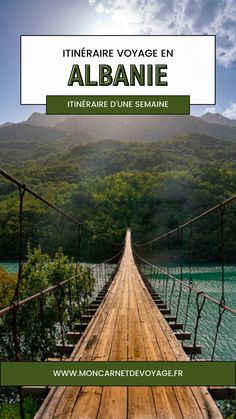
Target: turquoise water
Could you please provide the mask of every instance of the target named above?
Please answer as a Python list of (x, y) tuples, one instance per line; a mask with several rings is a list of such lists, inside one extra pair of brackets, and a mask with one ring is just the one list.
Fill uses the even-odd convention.
[(2, 267), (8, 272), (12, 273), (16, 273), (18, 270), (18, 264), (17, 262), (1, 261), (0, 262), (0, 267)]
[[(198, 355), (197, 358), (209, 359), (211, 357), (218, 318), (219, 311), (218, 306), (210, 302), (206, 301), (203, 308), (199, 325), (197, 339), (197, 343), (201, 345), (202, 349), (202, 355)], [(221, 297), (221, 279), (222, 277), (220, 265), (200, 265), (193, 267), (192, 272), (193, 285), (198, 291), (202, 291), (219, 301)], [(218, 337), (215, 355), (214, 359), (221, 360), (236, 360), (236, 317), (226, 312), (223, 315)], [(227, 306), (236, 309), (236, 265), (225, 265), (225, 301)], [(196, 293), (191, 292), (189, 311), (187, 319), (186, 328), (192, 335), (192, 341), (186, 341), (184, 344), (193, 343), (194, 330), (196, 322), (197, 307), (196, 300)], [(161, 295), (167, 298), (167, 305), (169, 305), (173, 282), (170, 279), (166, 289), (166, 282), (161, 278), (155, 278), (153, 282)], [(189, 294), (188, 289), (183, 288), (179, 308), (178, 321), (185, 323), (187, 304)], [(180, 288), (176, 285), (173, 292), (172, 299), (172, 314), (176, 311)], [(18, 266), (16, 262), (0, 262), (0, 266), (4, 267), (9, 272), (17, 272)], [(179, 269), (173, 265), (170, 269), (170, 273), (180, 279)], [(189, 276), (189, 271), (187, 266), (183, 268), (183, 279), (188, 284)]]
[[(220, 265), (202, 265), (193, 267), (192, 274), (193, 286), (199, 290), (199, 291), (203, 291), (207, 294), (218, 300), (221, 298), (222, 286), (221, 288), (222, 274), (222, 269)], [(236, 265), (225, 265), (224, 270), (225, 286), (224, 288), (226, 305), (236, 309)], [(183, 278), (187, 283), (189, 279), (189, 271), (188, 267), (183, 267)], [(180, 278), (179, 268), (174, 267), (169, 270), (175, 277)]]
[[(215, 304), (206, 300), (203, 307), (199, 324), (197, 336), (197, 344), (201, 345), (203, 353), (195, 358), (211, 359), (219, 314), (219, 307)], [(220, 300), (222, 289), (222, 274), (220, 265), (199, 265), (192, 268), (192, 273), (193, 285), (198, 291), (202, 291), (217, 300)], [(219, 360), (236, 360), (236, 316), (225, 311), (222, 316), (222, 320), (219, 329), (215, 354), (214, 359)], [(166, 288), (166, 280), (161, 277), (156, 276), (153, 281), (153, 285), (157, 288), (158, 292), (164, 299), (166, 298), (168, 309), (170, 305), (171, 298), (171, 309), (173, 314), (176, 312), (180, 293), (180, 285), (176, 283), (171, 297), (173, 281), (169, 280)], [(225, 282), (224, 287), (225, 305), (230, 307), (236, 309), (236, 265), (225, 265)], [(195, 331), (197, 308), (197, 301), (196, 299), (197, 293), (191, 292), (186, 326), (185, 330), (191, 332), (192, 337), (192, 341), (186, 341), (185, 344), (192, 343)], [(178, 321), (185, 325), (187, 305), (189, 294), (189, 289), (182, 287), (181, 296), (178, 313)], [(173, 265), (170, 269), (170, 273), (179, 279), (180, 275), (179, 268)], [(183, 279), (187, 285), (189, 278), (189, 270), (187, 266), (183, 268)], [(202, 299), (199, 300), (201, 305)]]

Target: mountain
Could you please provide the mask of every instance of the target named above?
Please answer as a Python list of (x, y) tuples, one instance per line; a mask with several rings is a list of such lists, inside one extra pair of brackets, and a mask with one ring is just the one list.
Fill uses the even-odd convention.
[(8, 144), (12, 142), (16, 145), (25, 144), (29, 143), (31, 144), (45, 143), (50, 142), (56, 140), (61, 133), (60, 129), (42, 127), (38, 127), (22, 123), (12, 125), (8, 125), (1, 128), (0, 133), (0, 144), (2, 145), (8, 143)]
[[(82, 143), (86, 143), (109, 139), (130, 142), (146, 143), (159, 141), (186, 134), (197, 134), (206, 139), (206, 136), (225, 141), (236, 143), (236, 121), (229, 120), (219, 115), (206, 114), (204, 117), (198, 117), (187, 115), (180, 116), (174, 115), (78, 115), (72, 116), (48, 115), (37, 113), (33, 113), (25, 122), (1, 126), (0, 133), (0, 145), (1, 159), (2, 163), (15, 161), (16, 165), (21, 161), (29, 159), (46, 158), (50, 153), (57, 154), (71, 149)], [(210, 122), (204, 119), (212, 119)]]
[(227, 118), (222, 115), (218, 113), (206, 113), (200, 118), (203, 120), (212, 124), (217, 124), (232, 127), (236, 127), (236, 120)]
[(92, 141), (92, 137), (87, 133), (77, 129), (73, 136), (70, 134), (70, 130), (65, 129), (59, 126), (45, 126), (42, 118), (43, 125), (32, 125), (25, 122), (21, 123), (14, 124), (2, 126), (0, 130), (0, 148), (6, 145), (20, 148), (29, 147), (37, 147), (43, 144), (50, 144), (62, 145), (69, 148), (78, 144), (82, 141)]
[[(56, 123), (54, 127), (63, 131), (67, 136), (72, 137), (83, 132), (98, 140), (106, 139), (110, 139), (132, 141), (153, 141), (165, 139), (178, 135), (192, 133), (207, 135), (220, 139), (236, 142), (236, 124), (231, 124), (232, 120), (222, 117), (224, 120), (229, 121), (228, 125), (205, 121), (203, 117), (197, 117), (189, 115), (105, 115), (75, 115), (73, 116), (59, 116), (60, 122)], [(48, 122), (55, 123), (57, 119), (49, 120), (51, 116), (39, 114), (37, 121), (41, 123), (44, 127)]]
[(58, 124), (66, 119), (66, 116), (62, 115), (48, 115), (41, 113), (35, 112), (23, 123), (35, 126), (46, 127), (52, 127)]
[(14, 125), (15, 124), (10, 122), (6, 122), (0, 125), (0, 129), (1, 129), (8, 126)]
[(52, 155), (69, 150), (84, 141), (87, 142), (93, 140), (91, 136), (81, 131), (77, 130), (77, 132), (72, 134), (66, 132), (62, 129), (50, 126), (38, 126), (25, 123), (19, 123), (15, 124), (2, 126), (0, 130), (0, 163), (6, 165), (14, 163), (17, 166), (23, 165), (27, 161), (39, 159), (43, 161)]
[(205, 135), (232, 142), (236, 142), (236, 127), (210, 123), (201, 118), (193, 116), (157, 115), (78, 115), (69, 117), (55, 126), (61, 129), (69, 135), (75, 135), (77, 130), (85, 132), (98, 140), (105, 139), (109, 139), (144, 142), (157, 141), (169, 138), (178, 135), (193, 133)]

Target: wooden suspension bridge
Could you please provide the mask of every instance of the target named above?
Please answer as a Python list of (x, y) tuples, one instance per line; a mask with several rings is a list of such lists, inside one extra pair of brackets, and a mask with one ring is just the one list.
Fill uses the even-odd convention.
[[(220, 327), (225, 313), (235, 321), (236, 309), (226, 305), (224, 265), (225, 267), (225, 207), (236, 202), (235, 195), (176, 228), (146, 243), (131, 243), (131, 230), (127, 231), (124, 246), (110, 241), (95, 233), (77, 219), (56, 206), (14, 177), (0, 169), (0, 174), (18, 188), (19, 196), (18, 216), (16, 217), (17, 231), (18, 278), (11, 304), (0, 310), (1, 329), (0, 352), (3, 360), (28, 361), (53, 361), (57, 360), (68, 361), (189, 361), (202, 352), (197, 337), (204, 302), (216, 308), (215, 334), (212, 340), (212, 351), (207, 353), (207, 358), (214, 361)], [(212, 387), (152, 386), (133, 387), (129, 386), (97, 386), (65, 387), (50, 388), (18, 387), (16, 397), (19, 402), (21, 419), (24, 419), (24, 396), (30, 394), (46, 397), (35, 417), (45, 419), (56, 418), (107, 419), (140, 418), (178, 419), (223, 418), (213, 399), (224, 400), (235, 400), (235, 387)], [(59, 216), (59, 224), (55, 224), (53, 231), (59, 235), (58, 248), (63, 247), (63, 233), (66, 221), (71, 225), (67, 238), (76, 247), (72, 263), (73, 273), (65, 277), (61, 273), (60, 258), (57, 264), (56, 282), (50, 283), (48, 287), (24, 298), (21, 293), (26, 244), (29, 239), (24, 229), (24, 211), (25, 195), (29, 195)], [(194, 287), (192, 278), (193, 240), (194, 226), (210, 215), (215, 216), (217, 211), (219, 218), (214, 228), (218, 233), (221, 267), (220, 300)], [(146, 260), (147, 251), (153, 252), (153, 245), (160, 246), (154, 251), (165, 250), (170, 262), (172, 250), (179, 254), (178, 276), (173, 275), (164, 264), (156, 266)], [(195, 325), (189, 333), (186, 329), (191, 304), (193, 309)], [(188, 257), (188, 279), (184, 281), (183, 263), (185, 253)], [(81, 261), (93, 261), (94, 256), (99, 257), (99, 262), (82, 266)], [(191, 332), (194, 336), (192, 344), (186, 345), (186, 341), (191, 340)], [(29, 337), (27, 326), (32, 330), (33, 338)], [(142, 248), (146, 259), (139, 256)], [(49, 308), (52, 316), (47, 318)], [(184, 288), (186, 298), (182, 300)], [(78, 280), (83, 285), (80, 290)], [(228, 211), (230, 220), (233, 215)]]
[[(187, 356), (167, 321), (154, 301), (154, 295), (146, 286), (140, 275), (133, 256), (131, 242), (131, 234), (128, 230), (126, 237), (125, 247), (119, 268), (104, 297), (88, 325), (84, 333), (74, 349), (69, 360), (76, 361), (188, 361)], [(210, 418), (222, 418), (221, 414), (206, 387), (162, 387), (158, 386), (134, 387), (86, 387), (58, 387), (52, 388), (35, 417), (35, 419), (64, 418), (103, 419), (112, 418), (116, 419), (133, 418), (144, 419), (148, 418), (171, 419), (187, 418), (191, 419)]]

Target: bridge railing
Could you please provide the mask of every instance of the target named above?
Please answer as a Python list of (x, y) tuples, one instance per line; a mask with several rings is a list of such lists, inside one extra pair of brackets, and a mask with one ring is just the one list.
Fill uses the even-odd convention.
[(215, 360), (234, 360), (236, 355), (236, 345), (234, 337), (236, 328), (236, 290), (236, 239), (235, 235), (236, 227), (236, 195), (230, 198), (170, 231), (144, 243), (133, 243), (133, 247), (140, 270), (144, 278), (148, 280), (161, 299), (160, 304), (167, 318), (171, 318), (174, 324), (170, 324), (172, 328), (180, 339), (191, 359), (200, 358)]
[[(73, 328), (73, 323), (80, 321), (82, 317), (88, 310), (91, 303), (108, 282), (115, 274), (118, 267), (117, 260), (121, 254), (120, 253), (102, 263), (98, 264), (74, 267), (77, 273), (52, 286), (46, 288), (30, 296), (13, 303), (0, 311), (0, 348), (1, 360), (13, 360), (30, 361), (47, 360), (48, 357), (63, 357), (66, 353), (65, 349), (66, 333)], [(62, 343), (60, 351), (57, 347), (59, 340)]]
[[(6, 276), (6, 285), (7, 297), (0, 306), (0, 361), (6, 360), (23, 361), (38, 361), (56, 357), (62, 359), (67, 353), (67, 335), (71, 333), (75, 335), (74, 342), (79, 339), (83, 324), (83, 318), (89, 314), (88, 310), (98, 294), (103, 290), (115, 274), (123, 249), (123, 243), (116, 243), (99, 235), (75, 217), (59, 207), (5, 171), (0, 170), (1, 178), (0, 189), (7, 198), (0, 200), (0, 259), (16, 267), (16, 273), (10, 276)], [(0, 397), (3, 399), (16, 397), (16, 389), (2, 389)], [(24, 417), (22, 392), (19, 388), (18, 395), (20, 402), (21, 417)], [(79, 326), (77, 332), (75, 324)]]
[[(45, 358), (45, 344), (43, 337), (48, 340), (50, 334), (51, 340), (49, 345), (52, 357), (54, 353), (52, 346), (59, 334), (64, 347), (66, 328), (70, 326), (75, 319), (79, 320), (87, 309), (90, 303), (105, 285), (115, 270), (123, 248), (123, 243), (115, 243), (95, 233), (87, 226), (5, 171), (0, 170), (3, 181), (0, 188), (12, 188), (7, 192), (11, 192), (9, 199), (10, 209), (0, 205), (0, 233), (1, 237), (0, 258), (7, 256), (15, 257), (15, 264), (17, 268), (14, 284), (9, 284), (13, 294), (8, 296), (9, 303), (7, 307), (0, 306), (0, 325), (1, 331), (0, 354), (2, 359), (33, 360)], [(39, 331), (37, 336), (36, 329), (48, 328), (51, 322), (51, 330), (47, 333)], [(7, 241), (8, 234), (12, 240)]]

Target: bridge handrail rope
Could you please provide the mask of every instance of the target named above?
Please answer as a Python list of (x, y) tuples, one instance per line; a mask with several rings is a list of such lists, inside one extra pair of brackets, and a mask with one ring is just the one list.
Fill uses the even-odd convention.
[[(165, 275), (167, 276), (174, 281), (180, 284), (182, 284), (183, 287), (188, 289), (192, 291), (197, 294), (199, 294), (199, 290), (185, 282), (186, 281), (182, 281), (166, 271), (144, 259), (140, 256), (139, 256), (135, 250), (133, 250), (134, 253), (137, 258), (145, 264), (149, 265), (152, 269), (153, 268), (157, 269), (160, 273)], [(202, 291), (200, 291), (202, 296), (207, 300), (212, 302), (226, 311), (230, 312), (231, 314), (236, 315), (236, 309), (234, 309), (224, 304), (223, 305), (220, 299), (220, 301), (214, 298)]]
[(181, 299), (183, 282), (183, 236), (184, 232), (183, 228), (179, 228), (178, 230), (177, 228), (177, 234), (178, 246), (180, 250), (180, 278), (181, 284), (180, 284), (178, 297), (176, 313), (176, 320), (177, 320), (179, 312)]
[[(172, 313), (172, 309), (174, 309), (174, 313), (172, 314), (174, 323), (173, 328), (182, 328), (185, 332), (187, 326), (190, 307), (190, 300), (195, 294), (196, 314), (195, 313), (196, 318), (193, 330), (193, 341), (190, 352), (190, 361), (194, 360), (196, 355), (202, 353), (201, 348), (197, 344), (198, 332), (203, 309), (206, 301), (210, 302), (218, 307), (218, 319), (216, 322), (214, 338), (212, 341), (212, 349), (210, 354), (208, 352), (209, 360), (213, 361), (215, 356), (220, 327), (222, 323), (223, 315), (227, 313), (236, 317), (236, 309), (230, 307), (225, 304), (224, 291), (224, 286), (222, 283), (222, 291), (220, 301), (214, 298), (201, 290), (197, 289), (193, 286), (192, 273), (192, 230), (190, 226), (189, 245), (189, 250), (190, 256), (189, 263), (190, 275), (188, 281), (184, 281), (182, 267), (182, 248), (180, 254), (181, 258), (180, 263), (180, 280), (169, 272), (169, 264), (167, 269), (154, 265), (147, 260), (141, 257), (133, 247), (133, 252), (139, 267), (140, 272), (146, 281), (150, 282), (151, 286), (155, 288), (158, 295), (163, 299), (163, 289), (165, 291), (165, 307), (171, 309), (167, 312)], [(185, 287), (186, 291), (186, 298), (183, 299), (181, 311), (182, 311), (182, 316), (183, 324), (177, 324), (178, 315), (180, 310), (182, 291)], [(191, 339), (184, 331), (181, 338), (182, 340), (182, 346), (188, 349), (188, 346), (184, 346), (185, 334), (187, 339)], [(168, 281), (172, 279), (172, 285), (169, 294), (169, 303), (167, 302), (168, 290)], [(223, 220), (221, 220), (220, 226), (221, 236), (221, 241), (223, 237)], [(222, 266), (224, 267), (224, 252), (221, 252), (222, 260)], [(175, 290), (176, 297), (172, 308), (172, 299)], [(192, 307), (191, 312), (191, 318), (194, 313), (193, 309), (195, 305), (191, 303)], [(224, 281), (224, 270), (222, 268), (222, 281)], [(161, 282), (163, 283), (162, 291), (159, 291)], [(201, 296), (202, 303), (198, 302)], [(176, 285), (180, 286), (176, 291)], [(178, 243), (181, 247), (181, 242)], [(203, 316), (206, 316), (205, 311)], [(209, 352), (209, 347), (206, 351)], [(222, 251), (222, 242), (221, 244), (221, 249)]]
[[(197, 342), (197, 338), (199, 326), (199, 323), (201, 318), (201, 314), (205, 304), (206, 299), (205, 295), (203, 291), (199, 291), (197, 294), (196, 298), (197, 312), (196, 321), (194, 329), (194, 335), (193, 346), (195, 349)], [(190, 360), (194, 359), (196, 354), (194, 349), (194, 352), (190, 355)], [(200, 296), (202, 299), (201, 303), (200, 300)]]
[(190, 228), (189, 232), (188, 243), (189, 263), (189, 277), (188, 281), (189, 289), (187, 300), (186, 310), (185, 314), (184, 323), (184, 328), (186, 328), (188, 319), (188, 317), (190, 302), (192, 289), (190, 288), (193, 286), (192, 267), (192, 243), (193, 233), (192, 224), (190, 224)]
[(219, 206), (220, 212), (220, 244), (221, 264), (221, 305), (223, 306), (225, 303), (225, 270), (224, 266), (225, 252), (224, 233), (224, 220), (225, 206), (220, 204), (220, 208)]
[[(68, 323), (73, 323), (71, 292), (70, 284), (74, 278), (77, 296), (78, 315), (82, 315), (89, 303), (89, 299), (93, 294), (95, 290), (94, 284), (91, 281), (91, 272), (93, 272), (93, 281), (96, 281), (96, 268), (100, 270), (109, 263), (116, 260), (123, 250), (124, 243), (116, 243), (98, 234), (77, 219), (61, 209), (4, 170), (0, 168), (0, 174), (7, 180), (14, 184), (18, 188), (19, 198), (18, 214), (17, 218), (18, 232), (17, 242), (18, 264), (18, 273), (17, 280), (13, 296), (9, 306), (0, 311), (0, 320), (8, 322), (9, 330), (10, 348), (12, 343), (12, 349), (15, 361), (20, 361), (24, 355), (24, 348), (22, 354), (21, 336), (21, 332), (19, 324), (19, 315), (20, 307), (25, 305), (33, 301), (37, 301), (39, 311), (39, 315), (42, 331), (43, 347), (41, 352), (45, 357), (48, 351), (46, 345), (46, 328), (44, 316), (44, 298), (52, 293), (54, 297), (56, 306), (56, 314), (62, 346), (62, 350), (59, 350), (61, 360), (65, 351), (65, 341), (66, 327), (63, 322), (63, 314), (65, 298), (68, 298)], [(58, 265), (55, 279), (57, 283), (20, 301), (22, 282), (22, 277), (25, 251), (24, 246), (24, 199), (26, 192), (59, 214), (59, 224), (56, 230), (59, 232), (58, 239), (57, 259)], [(62, 253), (64, 237), (64, 223), (66, 219), (75, 224), (77, 229), (75, 268), (75, 275), (61, 281), (61, 269)], [(90, 235), (84, 239), (88, 242), (85, 253), (91, 256), (93, 252), (92, 246), (94, 237), (96, 249), (97, 240), (104, 243), (101, 248), (109, 252), (109, 256), (104, 255), (103, 261), (98, 264), (84, 268), (78, 274), (78, 267), (82, 234), (84, 231)], [(23, 397), (22, 388), (18, 387), (18, 393), (21, 419), (24, 419)], [(81, 277), (84, 284), (84, 290), (79, 294), (77, 280)], [(109, 278), (112, 277), (114, 268), (111, 270)], [(107, 273), (105, 273), (104, 281), (107, 281)], [(116, 254), (110, 258), (111, 251)], [(67, 283), (67, 291), (63, 286)], [(3, 347), (5, 345), (3, 336)], [(118, 248), (120, 252), (116, 253)]]
[[(158, 281), (158, 288), (156, 284), (158, 294), (162, 296), (163, 292), (159, 292), (160, 285), (163, 279), (163, 290), (166, 284), (165, 296), (164, 299), (167, 304), (168, 286), (168, 278), (172, 280), (172, 286), (170, 290), (169, 303), (170, 308), (175, 308), (175, 322), (177, 323), (178, 316), (180, 313), (180, 306), (182, 307), (181, 311), (185, 310), (181, 315), (183, 322), (184, 330), (187, 326), (189, 314), (191, 310), (190, 306), (192, 295), (197, 293), (197, 313), (198, 313), (194, 330), (194, 341), (191, 356), (191, 360), (196, 356), (198, 349), (196, 345), (197, 341), (198, 326), (200, 322), (202, 307), (199, 313), (198, 301), (200, 294), (204, 301), (210, 301), (218, 306), (218, 317), (212, 351), (211, 360), (214, 358), (220, 328), (224, 314), (227, 312), (236, 317), (236, 309), (226, 305), (225, 292), (225, 269), (226, 251), (228, 243), (228, 238), (225, 233), (227, 226), (225, 219), (226, 207), (231, 204), (236, 202), (236, 195), (234, 195), (202, 213), (172, 230), (153, 239), (144, 243), (133, 243), (133, 248), (137, 258), (142, 261), (145, 265), (150, 267), (151, 271), (156, 270)], [(221, 294), (218, 300), (212, 297), (206, 293), (197, 289), (193, 285), (192, 265), (193, 259), (193, 229), (196, 225), (196, 240), (197, 246), (195, 250), (195, 256), (199, 257), (198, 249), (199, 245), (198, 227), (201, 220), (210, 218), (209, 226), (212, 220), (216, 219), (210, 216), (214, 213), (219, 214), (219, 219), (216, 226), (210, 232), (212, 239), (213, 247), (213, 254), (211, 255), (211, 247), (206, 246), (205, 251), (210, 253), (207, 256), (215, 258), (217, 252), (221, 268)], [(145, 259), (147, 254), (152, 254), (154, 243), (159, 245), (159, 252), (164, 252), (159, 254), (156, 266)], [(170, 274), (169, 267), (172, 257), (175, 261), (177, 256), (180, 279), (176, 278), (177, 272)], [(183, 261), (188, 259), (188, 281), (184, 281), (183, 268)], [(183, 259), (183, 239), (185, 231), (189, 232), (187, 242), (185, 245), (185, 258)], [(188, 289), (187, 298), (185, 302), (185, 296), (181, 302), (183, 288)], [(172, 239), (172, 254), (169, 253), (169, 240)], [(142, 259), (140, 254), (143, 250), (144, 254)], [(176, 284), (180, 287), (176, 290)], [(166, 271), (165, 264), (167, 264), (167, 273)], [(175, 294), (175, 301), (172, 300)], [(165, 250), (167, 241), (167, 249)], [(148, 275), (151, 273), (147, 271)]]
[(60, 208), (43, 197), (26, 185), (18, 179), (13, 176), (4, 170), (0, 168), (0, 174), (11, 182), (18, 186), (22, 191), (27, 192), (48, 206), (55, 210), (59, 213), (64, 217), (76, 224), (79, 225), (89, 232), (93, 234), (98, 238), (112, 245), (117, 246), (122, 246), (124, 243), (124, 241), (120, 243), (116, 243), (108, 239), (107, 239), (101, 235), (99, 235), (85, 224), (69, 214), (64, 211)]
[(146, 246), (162, 240), (173, 234), (178, 232), (178, 230), (182, 229), (192, 224), (206, 216), (219, 209), (222, 213), (222, 209), (223, 209), (234, 201), (236, 201), (236, 194), (214, 206), (197, 216), (193, 218), (173, 229), (169, 231), (168, 232), (156, 237), (148, 242), (140, 243), (133, 242), (133, 245), (137, 247), (144, 247)]

